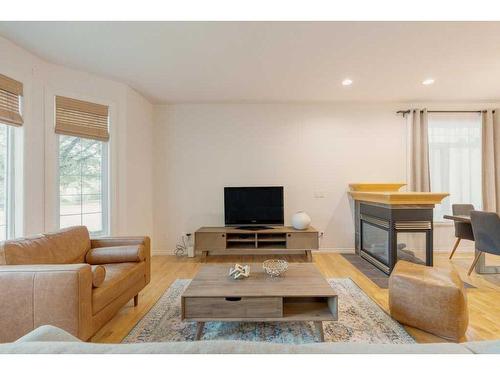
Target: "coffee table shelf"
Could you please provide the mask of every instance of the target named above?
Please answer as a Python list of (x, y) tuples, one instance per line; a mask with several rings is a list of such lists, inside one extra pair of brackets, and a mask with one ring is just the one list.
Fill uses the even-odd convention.
[(338, 318), (337, 297), (328, 297), (330, 298), (325, 298), (321, 301), (314, 302), (307, 299), (301, 302), (296, 301), (294, 302), (287, 302), (285, 297), (283, 304), (283, 319), (289, 321), (322, 321), (337, 320)]

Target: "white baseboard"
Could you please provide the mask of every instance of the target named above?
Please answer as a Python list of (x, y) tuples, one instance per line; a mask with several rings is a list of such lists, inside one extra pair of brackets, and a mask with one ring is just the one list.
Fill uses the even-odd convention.
[(321, 248), (317, 250), (312, 250), (313, 253), (355, 253), (355, 249), (353, 248)]
[[(462, 249), (457, 249), (456, 253), (454, 254), (463, 253), (470, 253), (468, 254), (474, 253), (475, 250), (472, 248), (466, 248)], [(434, 253), (451, 253), (451, 249), (434, 249)]]
[(152, 256), (160, 256), (171, 255), (175, 255), (173, 250), (152, 250), (151, 253)]
[[(353, 253), (355, 252), (354, 248), (321, 248), (318, 250), (312, 250), (313, 253)], [(173, 250), (152, 250), (152, 256), (160, 256), (171, 255), (175, 255)]]
[[(313, 250), (312, 253), (346, 253), (351, 254), (355, 253), (355, 248), (321, 248), (318, 250)], [(153, 256), (158, 256), (175, 255), (173, 250), (153, 250), (152, 253)], [(467, 248), (462, 249), (457, 249), (457, 253), (473, 253), (475, 249)], [(449, 253), (451, 249), (434, 249), (434, 253)]]

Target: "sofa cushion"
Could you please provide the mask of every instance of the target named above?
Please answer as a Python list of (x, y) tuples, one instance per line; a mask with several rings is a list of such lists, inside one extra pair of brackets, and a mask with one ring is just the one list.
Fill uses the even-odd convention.
[(16, 343), (29, 342), (81, 342), (78, 338), (74, 336), (62, 329), (54, 326), (48, 325), (44, 325), (37, 328), (15, 341)]
[(30, 237), (6, 241), (0, 244), (0, 264), (14, 265), (33, 264), (61, 264), (84, 263), (86, 254), (90, 248), (90, 239), (88, 229), (84, 226), (79, 226), (62, 229), (56, 232), (38, 235)]
[(101, 265), (106, 269), (106, 277), (104, 283), (98, 288), (94, 288), (92, 292), (92, 310), (94, 315), (100, 311), (115, 299), (122, 295), (127, 290), (131, 288), (145, 278), (145, 262), (141, 262), (139, 263), (123, 263), (105, 264)]
[(100, 265), (93, 265), (92, 267), (91, 265), (92, 275), (92, 286), (95, 288), (100, 287), (104, 282), (106, 274), (106, 271), (104, 267)]
[(257, 353), (356, 353), (384, 353), (388, 354), (401, 353), (407, 354), (411, 353), (444, 354), (500, 353), (500, 341), (467, 342), (463, 344), (442, 343), (434, 344), (377, 344), (355, 343), (338, 343), (286, 344), (224, 340), (208, 340), (181, 342), (147, 343), (129, 344), (94, 344), (81, 342), (75, 337), (61, 329), (51, 326), (41, 326), (13, 343), (9, 344), (0, 344), (0, 353), (54, 353), (154, 353), (238, 353), (242, 354)]
[(377, 344), (355, 343), (335, 343), (289, 344), (227, 340), (202, 340), (200, 341), (166, 342), (127, 344), (102, 344), (78, 342), (17, 342), (10, 344), (0, 344), (0, 354), (7, 354), (19, 353), (26, 354), (42, 354), (46, 353), (55, 354), (473, 354), (464, 345), (443, 343), (439, 344)]
[(465, 346), (474, 353), (479, 354), (499, 354), (500, 352), (500, 340), (492, 340), (488, 341), (484, 341), (466, 342), (462, 344)]
[(90, 264), (104, 264), (115, 263), (136, 262), (145, 261), (145, 251), (143, 245), (128, 245), (126, 246), (118, 246), (94, 248), (89, 251), (86, 256), (86, 262)]

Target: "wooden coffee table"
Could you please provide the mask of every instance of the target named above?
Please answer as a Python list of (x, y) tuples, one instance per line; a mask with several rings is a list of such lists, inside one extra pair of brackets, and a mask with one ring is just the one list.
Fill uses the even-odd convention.
[(250, 278), (235, 280), (228, 276), (230, 264), (203, 265), (181, 297), (182, 316), (183, 320), (198, 322), (196, 337), (197, 341), (201, 338), (205, 322), (210, 321), (231, 321), (250, 322), (311, 321), (315, 322), (321, 341), (324, 341), (323, 326), (323, 321), (335, 321), (338, 317), (338, 298), (335, 292), (318, 270), (314, 264), (308, 263), (297, 263), (291, 264), (283, 276), (274, 278), (266, 274), (261, 264), (250, 264), (251, 270)]

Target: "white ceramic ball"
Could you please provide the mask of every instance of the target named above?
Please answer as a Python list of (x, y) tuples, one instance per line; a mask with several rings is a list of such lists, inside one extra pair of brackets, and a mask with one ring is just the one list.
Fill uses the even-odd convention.
[(308, 228), (311, 223), (311, 219), (307, 213), (303, 211), (298, 211), (300, 212), (295, 213), (292, 218), (292, 225), (295, 229), (299, 230), (303, 230)]

